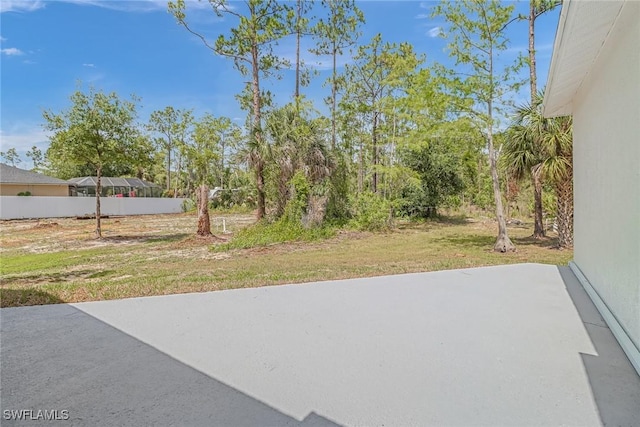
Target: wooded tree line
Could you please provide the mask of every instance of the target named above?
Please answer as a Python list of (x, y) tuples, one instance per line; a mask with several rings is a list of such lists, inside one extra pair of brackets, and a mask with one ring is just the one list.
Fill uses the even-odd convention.
[[(249, 79), (245, 87), (238, 88), (237, 100), (248, 115), (244, 127), (233, 123), (229, 118), (206, 115), (196, 118), (192, 111), (168, 106), (151, 114), (146, 124), (137, 123), (136, 110), (139, 99), (126, 100), (93, 89), (74, 93), (70, 110), (61, 113), (45, 112), (45, 119), (54, 136), (43, 160), (49, 172), (61, 178), (88, 175), (133, 175), (163, 184), (167, 196), (191, 196), (201, 186), (222, 188), (226, 203), (254, 205), (258, 219), (277, 220), (285, 217), (309, 227), (344, 221), (359, 215), (390, 219), (398, 215), (421, 217), (434, 216), (439, 208), (469, 206), (494, 210), (499, 225), (495, 251), (515, 250), (507, 234), (506, 219), (519, 195), (534, 194), (535, 238), (544, 236), (543, 211), (558, 217), (561, 246), (572, 246), (571, 119), (543, 119), (535, 69), (535, 19), (557, 5), (557, 1), (531, 1), (529, 16), (516, 15), (513, 5), (492, 0), (466, 0), (434, 4), (432, 15), (444, 19), (448, 25), (442, 30), (455, 66), (451, 68), (435, 63), (428, 65), (409, 43), (387, 43), (381, 33), (362, 41), (360, 30), (366, 19), (354, 0), (295, 1), (251, 0), (230, 3), (222, 0), (209, 0), (212, 13), (234, 21), (233, 30), (210, 41), (191, 23), (188, 2), (178, 0), (169, 2), (169, 9), (179, 24), (202, 40), (204, 47), (231, 60), (238, 72)], [(319, 107), (305, 97), (305, 86), (316, 76), (301, 59), (300, 50), (304, 38), (313, 41), (312, 53), (331, 56), (333, 64), (327, 83), (327, 116), (318, 112)], [(529, 51), (507, 65), (498, 57), (511, 47), (506, 30), (518, 20), (528, 21)], [(278, 77), (285, 67), (296, 70), (289, 104), (277, 105), (269, 92), (264, 90), (264, 82)], [(274, 43), (288, 36), (296, 39), (296, 62), (292, 64), (273, 53)], [(516, 108), (511, 102), (514, 93), (529, 82), (531, 101)], [(337, 68), (337, 58), (348, 53), (351, 59), (343, 68)], [(530, 78), (522, 79), (520, 69), (528, 65)]]

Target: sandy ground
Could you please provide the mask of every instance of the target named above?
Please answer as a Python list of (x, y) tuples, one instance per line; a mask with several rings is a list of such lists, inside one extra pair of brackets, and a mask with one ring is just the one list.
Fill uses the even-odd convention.
[[(155, 239), (167, 239), (186, 246), (199, 246), (206, 251), (206, 245), (190, 245), (188, 237), (196, 233), (197, 219), (194, 214), (168, 214), (166, 215), (150, 215), (102, 218), (102, 232), (104, 239), (98, 240), (94, 238), (95, 219), (58, 218), (34, 220), (22, 220), (0, 221), (0, 253), (22, 251), (28, 253), (41, 253), (66, 250), (88, 249), (115, 243), (124, 247)], [(255, 219), (251, 214), (238, 215), (226, 214), (217, 216), (214, 212), (211, 216), (211, 229), (217, 239), (226, 239), (235, 231), (252, 223)]]

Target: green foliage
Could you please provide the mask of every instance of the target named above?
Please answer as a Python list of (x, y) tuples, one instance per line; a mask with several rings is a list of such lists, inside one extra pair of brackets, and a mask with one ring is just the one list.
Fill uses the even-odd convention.
[(348, 219), (350, 215), (349, 206), (350, 180), (348, 162), (346, 156), (338, 154), (335, 168), (329, 179), (328, 198), (326, 216), (326, 220), (338, 223), (342, 223)]
[(286, 206), (283, 217), (287, 221), (291, 223), (301, 223), (302, 217), (306, 212), (306, 211), (311, 190), (310, 184), (302, 171), (297, 171), (289, 182), (292, 189), (292, 196)]
[(391, 229), (393, 225), (392, 207), (391, 203), (387, 200), (374, 193), (368, 192), (364, 192), (359, 194), (351, 199), (351, 219), (349, 223), (349, 227), (362, 231), (379, 231)]
[(105, 94), (90, 87), (88, 94), (77, 90), (71, 97), (72, 107), (58, 114), (46, 110), (43, 114), (46, 121), (45, 129), (53, 132), (50, 146), (47, 152), (47, 157), (53, 165), (60, 164), (68, 165), (69, 169), (90, 166), (93, 176), (98, 171), (102, 172), (115, 165), (127, 165), (133, 163), (132, 160), (139, 159), (145, 154), (137, 138), (139, 134), (135, 125), (136, 113), (136, 98), (130, 101), (122, 101), (116, 93)]
[(181, 206), (181, 211), (185, 213), (190, 212), (194, 212), (196, 209), (196, 204), (194, 200), (190, 198), (185, 198), (182, 203)]
[(12, 147), (13, 148), (9, 148), (6, 152), (0, 152), (0, 157), (3, 158), (6, 163), (6, 164), (10, 164), (11, 166), (16, 167), (21, 161), (16, 149)]
[(449, 200), (453, 196), (459, 195), (465, 186), (459, 172), (458, 160), (451, 151), (446, 150), (446, 146), (433, 139), (431, 143), (406, 149), (401, 153), (405, 164), (417, 174), (419, 185), (410, 182), (403, 190), (403, 196), (400, 202), (400, 211), (407, 216), (429, 217), (434, 216), (438, 208)]
[(20, 192), (16, 195), (19, 196), (30, 196), (32, 195), (30, 191), (26, 191), (24, 192)]
[(308, 228), (304, 227), (300, 221), (291, 221), (286, 218), (282, 218), (272, 223), (269, 223), (265, 221), (261, 221), (236, 233), (230, 242), (212, 247), (216, 251), (225, 251), (235, 249), (242, 249), (265, 246), (287, 242), (304, 241), (312, 241), (331, 237), (335, 234), (335, 230), (329, 227), (324, 227)]

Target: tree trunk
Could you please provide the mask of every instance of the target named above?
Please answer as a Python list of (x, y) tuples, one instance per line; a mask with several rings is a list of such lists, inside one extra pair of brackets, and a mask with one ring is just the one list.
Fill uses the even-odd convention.
[(337, 79), (337, 49), (335, 41), (333, 43), (333, 50), (332, 57), (333, 61), (332, 82), (332, 106), (331, 111), (332, 119), (331, 117), (332, 125), (332, 134), (331, 145), (332, 151), (335, 151), (336, 145), (336, 138), (337, 128), (336, 124), (337, 84), (336, 77)]
[(532, 168), (531, 172), (534, 190), (534, 232), (532, 237), (535, 239), (541, 239), (545, 237), (545, 232), (543, 222), (542, 190), (541, 171), (539, 165)]
[(295, 82), (295, 89), (294, 98), (296, 102), (296, 108), (298, 108), (298, 102), (300, 95), (300, 90), (299, 92), (300, 84), (300, 47), (301, 31), (300, 27), (301, 17), (302, 0), (297, 0), (296, 19), (296, 59)]
[(529, 58), (530, 80), (530, 86), (531, 102), (533, 103), (536, 96), (537, 90), (537, 76), (536, 69), (535, 46), (535, 26), (536, 12), (534, 2), (530, 0), (529, 5), (529, 16), (528, 20), (529, 24), (529, 46), (528, 50)]
[(206, 184), (201, 184), (198, 188), (196, 192), (196, 196), (198, 212), (198, 222), (197, 235), (202, 236), (211, 236), (209, 209), (209, 203), (208, 199), (209, 189)]
[(493, 144), (492, 135), (490, 134), (488, 138), (490, 169), (492, 180), (494, 196), (496, 208), (496, 215), (498, 223), (498, 237), (494, 246), (494, 251), (506, 253), (505, 252), (516, 251), (515, 245), (513, 244), (508, 236), (502, 201), (497, 169), (496, 153)]
[(560, 181), (556, 184), (557, 206), (558, 240), (558, 247), (562, 249), (573, 247), (573, 185), (572, 172), (570, 169), (568, 178)]
[[(528, 49), (529, 59), (530, 83), (530, 89), (531, 105), (534, 105), (537, 93), (537, 77), (536, 68), (535, 45), (535, 29), (536, 9), (533, 1), (530, 1), (528, 22), (529, 24), (529, 45)], [(539, 165), (531, 169), (534, 191), (534, 232), (532, 237), (535, 239), (541, 239), (545, 237), (545, 232), (543, 224), (542, 191), (541, 173)], [(536, 151), (540, 145), (540, 141), (534, 141)]]
[(169, 147), (167, 155), (167, 192), (171, 190), (171, 170), (170, 172), (171, 166), (171, 150)]
[(256, 217), (258, 221), (264, 218), (266, 214), (265, 192), (264, 185), (264, 165), (261, 159), (255, 167), (256, 171), (257, 197), (257, 212)]
[[(489, 159), (496, 210), (496, 215), (498, 223), (498, 237), (494, 246), (494, 251), (505, 253), (516, 250), (515, 246), (508, 236), (505, 220), (497, 168), (497, 161), (496, 154), (493, 142), (493, 98), (488, 99), (488, 118), (489, 116), (487, 137), (488, 143)], [(490, 51), (490, 87), (493, 87), (493, 50)]]
[(256, 160), (254, 165), (255, 169), (257, 194), (257, 220), (261, 220), (265, 217), (266, 211), (264, 181), (264, 162), (261, 151), (262, 147), (261, 118), (261, 99), (259, 79), (259, 63), (258, 46), (254, 43), (252, 47), (252, 79), (253, 101), (253, 114), (254, 112), (252, 135), (255, 139)]
[(359, 194), (363, 192), (364, 190), (364, 149), (362, 139), (360, 139), (360, 143), (358, 161), (358, 192)]
[(378, 164), (378, 140), (377, 136), (378, 120), (378, 113), (374, 111), (373, 115), (372, 134), (372, 162), (373, 166), (372, 183), (372, 189), (373, 193), (378, 193), (378, 172), (377, 168)]
[(101, 182), (102, 171), (102, 167), (97, 167), (96, 191), (96, 225), (95, 236), (98, 240), (102, 238), (101, 229), (101, 206), (100, 199), (102, 187)]

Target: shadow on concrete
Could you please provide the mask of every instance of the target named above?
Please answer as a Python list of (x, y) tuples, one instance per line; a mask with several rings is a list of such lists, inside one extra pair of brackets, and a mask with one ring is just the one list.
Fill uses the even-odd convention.
[(256, 399), (195, 369), (85, 313), (69, 305), (11, 308), (1, 310), (1, 360), (2, 376), (0, 381), (2, 425), (42, 425), (42, 421), (18, 421), (6, 419), (5, 410), (47, 410), (68, 411), (69, 420), (47, 421), (46, 425), (111, 426), (309, 426), (335, 427), (339, 425), (313, 412), (303, 420), (299, 421)]
[(598, 409), (600, 418), (603, 426), (640, 426), (640, 378), (586, 292), (569, 267), (557, 267), (561, 277), (596, 351), (597, 356), (581, 353), (582, 362), (589, 380), (593, 397)]

